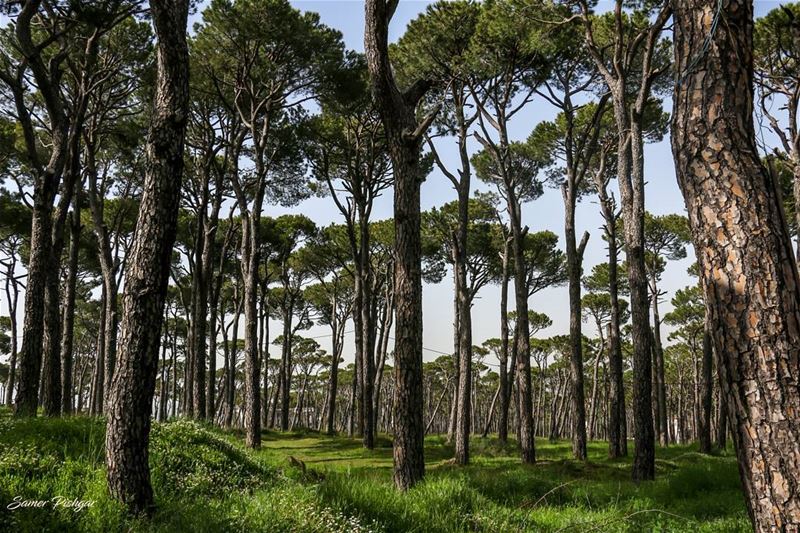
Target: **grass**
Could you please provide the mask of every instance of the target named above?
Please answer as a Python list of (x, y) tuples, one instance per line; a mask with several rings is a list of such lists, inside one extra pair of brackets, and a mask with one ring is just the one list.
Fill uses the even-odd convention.
[[(451, 464), (452, 450), (439, 436), (426, 439), (426, 480), (404, 495), (392, 488), (392, 452), (389, 438), (380, 437), (374, 451), (364, 450), (357, 439), (322, 436), (313, 432), (264, 433), (262, 450), (244, 450), (241, 434), (184, 421), (154, 425), (151, 437), (151, 470), (158, 510), (152, 520), (130, 519), (106, 493), (103, 459), (104, 422), (96, 418), (13, 420), (7, 410), (0, 413), (0, 531), (155, 531), (287, 531), (308, 532), (349, 531), (422, 532), (503, 531), (687, 531), (750, 531), (734, 458), (730, 455), (704, 456), (688, 445), (657, 450), (657, 481), (635, 485), (630, 480), (630, 459), (610, 461), (603, 442), (590, 443), (588, 462), (572, 462), (569, 442), (537, 441), (537, 465), (519, 465), (513, 443), (503, 447), (496, 439), (473, 439), (471, 466), (459, 468)], [(78, 511), (63, 507), (6, 509), (16, 495), (26, 500), (49, 500), (55, 496), (95, 502), (89, 507)]]

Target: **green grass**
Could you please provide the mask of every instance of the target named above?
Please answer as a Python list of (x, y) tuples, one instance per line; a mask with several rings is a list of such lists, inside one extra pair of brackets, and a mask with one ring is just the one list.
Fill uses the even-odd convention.
[[(451, 464), (452, 450), (439, 436), (426, 439), (426, 480), (404, 495), (392, 487), (392, 452), (389, 438), (380, 437), (374, 451), (365, 451), (356, 439), (321, 436), (313, 432), (263, 433), (263, 449), (254, 452), (244, 449), (239, 432), (225, 432), (192, 422), (155, 423), (151, 438), (151, 469), (158, 510), (150, 521), (130, 519), (106, 493), (103, 459), (104, 421), (93, 418), (15, 420), (0, 410), (0, 531), (295, 531), (299, 532), (356, 531), (416, 532), (507, 531), (750, 531), (733, 456), (703, 456), (692, 447), (676, 446), (657, 450), (657, 481), (635, 485), (630, 480), (630, 460), (608, 461), (604, 442), (590, 443), (588, 462), (572, 462), (569, 442), (537, 441), (538, 464), (526, 467), (518, 463), (513, 442), (504, 447), (495, 439), (473, 439), (471, 466), (459, 468)], [(76, 512), (67, 508), (5, 509), (14, 497), (44, 500), (57, 496), (95, 501), (90, 508)], [(303, 462), (305, 470), (289, 463), (289, 456)]]

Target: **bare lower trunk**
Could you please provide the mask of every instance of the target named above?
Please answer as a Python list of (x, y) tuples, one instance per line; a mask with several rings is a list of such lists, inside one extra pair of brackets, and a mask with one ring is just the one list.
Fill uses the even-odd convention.
[[(675, 86), (672, 143), (678, 180), (685, 199), (699, 264), (724, 401), (730, 420), (747, 506), (755, 531), (794, 531), (800, 528), (800, 426), (796, 415), (800, 410), (800, 283), (777, 180), (763, 166), (757, 149), (753, 119), (753, 6), (752, 1), (726, 0), (718, 7), (715, 0), (681, 0), (675, 2), (675, 66), (681, 81)], [(708, 26), (719, 8), (724, 18), (711, 34)], [(700, 48), (708, 50), (698, 57)]]
[(425, 92), (421, 86), (415, 84), (413, 93), (401, 94), (395, 84), (389, 60), (388, 45), (388, 27), (397, 3), (388, 4), (378, 0), (367, 0), (365, 14), (365, 47), (373, 94), (385, 129), (394, 173), (395, 276), (394, 280), (396, 305), (394, 371), (395, 378), (394, 405), (394, 482), (401, 491), (410, 488), (424, 477), (424, 437), (422, 371), (422, 293), (420, 215), (420, 185), (424, 178), (420, 163), (422, 136), (433, 118), (433, 114), (418, 124), (415, 113), (416, 105)]
[(513, 239), (512, 245), (514, 256), (514, 281), (516, 310), (517, 316), (514, 335), (516, 359), (517, 397), (517, 411), (519, 423), (519, 443), (522, 463), (531, 464), (536, 461), (532, 415), (530, 361), (530, 334), (528, 316), (528, 297), (526, 279), (527, 275), (523, 251), (523, 241), (528, 229), (522, 230), (521, 223), (520, 205), (511, 189), (507, 191)]
[(455, 240), (455, 250), (454, 256), (456, 284), (456, 298), (458, 314), (457, 328), (458, 334), (459, 368), (458, 368), (459, 382), (455, 447), (455, 460), (457, 464), (466, 465), (469, 461), (469, 438), (472, 427), (471, 417), (475, 410), (476, 406), (471, 405), (472, 387), (472, 335), (471, 302), (467, 280), (467, 235), (469, 220), (469, 189), (470, 185), (469, 176), (466, 172), (462, 172), (462, 177), (459, 189), (459, 216), (457, 236)]
[(22, 335), (23, 341), (19, 356), (19, 370), (15, 408), (15, 416), (35, 416), (38, 404), (38, 395), (39, 383), (42, 366), (42, 357), (44, 330), (45, 286), (51, 243), (50, 237), (52, 222), (52, 198), (55, 194), (58, 179), (54, 176), (44, 176), (44, 184), (35, 186), (32, 220), (30, 255), (27, 267), (23, 330)]
[(9, 314), (10, 328), (10, 347), (9, 370), (8, 379), (5, 394), (5, 403), (8, 407), (13, 405), (13, 394), (15, 386), (16, 377), (17, 357), (18, 344), (17, 333), (17, 316), (19, 289), (15, 277), (15, 271), (17, 262), (16, 255), (12, 253), (8, 265), (5, 283), (5, 290)]
[(157, 85), (147, 143), (145, 176), (136, 233), (131, 249), (127, 272), (117, 371), (112, 381), (106, 437), (106, 457), (108, 486), (112, 497), (122, 503), (133, 513), (151, 512), (153, 505), (153, 493), (150, 481), (148, 445), (152, 405), (157, 370), (158, 352), (170, 263), (176, 231), (183, 163), (184, 140), (188, 111), (188, 49), (186, 41), (186, 28), (189, 6), (188, 0), (177, 0), (167, 5), (151, 1), (151, 12), (158, 39), (158, 63)]
[(75, 298), (78, 268), (78, 254), (80, 245), (79, 240), (81, 231), (80, 214), (80, 201), (76, 195), (71, 217), (70, 232), (70, 246), (67, 277), (64, 297), (62, 337), (61, 342), (62, 370), (62, 398), (61, 402), (63, 414), (68, 415), (73, 413), (73, 384), (72, 380), (73, 366), (73, 350), (75, 307)]
[(698, 432), (699, 448), (702, 453), (711, 453), (712, 447), (712, 441), (711, 437), (713, 384), (712, 379), (713, 355), (713, 344), (711, 326), (706, 320), (703, 342), (702, 366), (701, 379), (701, 405)]
[(588, 233), (584, 234), (581, 244), (577, 245), (575, 230), (576, 185), (569, 182), (574, 179), (568, 169), (568, 177), (562, 189), (565, 206), (565, 227), (567, 258), (567, 269), (569, 285), (570, 330), (570, 370), (572, 398), (572, 411), (574, 425), (572, 429), (572, 445), (573, 457), (578, 460), (587, 460), (587, 445), (582, 344), (581, 287), (581, 268), (583, 249), (588, 239)]
[(508, 434), (508, 425), (510, 401), (513, 379), (513, 360), (511, 372), (512, 376), (508, 376), (507, 366), (509, 351), (508, 304), (508, 289), (510, 274), (509, 260), (510, 250), (510, 239), (505, 239), (502, 260), (501, 294), (500, 301), (500, 328), (501, 332), (500, 361), (500, 385), (501, 389), (500, 400), (500, 407), (498, 421), (498, 432), (499, 440), (503, 443), (507, 442)]
[(667, 412), (666, 409), (666, 387), (664, 361), (664, 353), (661, 340), (661, 319), (658, 304), (658, 288), (654, 281), (653, 285), (655, 289), (652, 298), (653, 322), (653, 333), (654, 370), (656, 393), (656, 424), (658, 431), (659, 442), (661, 446), (667, 446), (668, 442)]

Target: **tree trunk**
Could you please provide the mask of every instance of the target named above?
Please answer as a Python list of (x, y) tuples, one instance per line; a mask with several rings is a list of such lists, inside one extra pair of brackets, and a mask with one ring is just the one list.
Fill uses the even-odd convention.
[(15, 416), (35, 416), (38, 404), (38, 393), (40, 376), (42, 368), (42, 357), (44, 330), (45, 288), (51, 243), (53, 201), (59, 177), (47, 174), (37, 179), (34, 188), (30, 252), (27, 268), (27, 273), (24, 309), (24, 317), (22, 337), (23, 341), (19, 356), (19, 371), (17, 393), (15, 403)]
[(698, 436), (699, 446), (701, 453), (711, 453), (712, 447), (712, 441), (711, 437), (713, 384), (712, 379), (713, 355), (713, 344), (711, 328), (711, 324), (706, 320), (703, 342), (701, 382), (701, 405)]
[(470, 402), (472, 391), (472, 338), (471, 301), (467, 279), (467, 235), (469, 220), (469, 191), (470, 185), (469, 172), (461, 172), (461, 179), (458, 192), (458, 207), (459, 211), (458, 228), (454, 241), (455, 247), (454, 257), (456, 282), (458, 347), (459, 355), (459, 365), (458, 369), (459, 381), (455, 445), (455, 463), (461, 465), (466, 465), (469, 461), (469, 438), (471, 430), (471, 414), (475, 408)]
[(152, 1), (150, 7), (157, 38), (157, 83), (146, 150), (146, 164), (143, 191), (135, 236), (131, 251), (127, 272), (117, 371), (112, 379), (106, 440), (107, 479), (111, 495), (135, 514), (152, 511), (153, 499), (148, 460), (148, 443), (164, 303), (167, 290), (169, 268), (176, 231), (183, 165), (184, 138), (188, 114), (188, 49), (186, 41), (186, 28), (189, 6), (188, 0), (177, 0), (168, 4)]
[(522, 463), (531, 464), (535, 462), (535, 445), (533, 431), (531, 392), (530, 357), (530, 334), (528, 316), (528, 296), (526, 280), (526, 264), (524, 258), (524, 237), (528, 230), (521, 227), (520, 205), (513, 190), (508, 186), (506, 192), (508, 198), (509, 210), (513, 240), (512, 245), (514, 256), (514, 280), (516, 311), (517, 315), (514, 336), (516, 358), (517, 396), (517, 410), (519, 422), (519, 441)]
[[(672, 143), (678, 181), (685, 198), (701, 272), (706, 305), (721, 378), (722, 394), (731, 422), (745, 496), (754, 530), (791, 531), (800, 528), (800, 426), (796, 415), (800, 410), (800, 336), (800, 283), (777, 180), (763, 166), (758, 154), (753, 121), (753, 6), (751, 1), (726, 0), (719, 6), (723, 19), (711, 34), (708, 26), (718, 8), (714, 0), (681, 0), (675, 2), (675, 66), (681, 81), (675, 86)], [(708, 50), (698, 57), (698, 50)]]
[[(501, 341), (499, 358), (500, 362), (500, 385), (501, 389), (500, 400), (500, 407), (498, 421), (498, 435), (501, 443), (506, 443), (508, 436), (508, 425), (510, 402), (510, 394), (513, 381), (512, 376), (508, 376), (507, 364), (509, 351), (508, 304), (508, 290), (510, 274), (510, 267), (509, 258), (511, 241), (507, 237), (503, 244), (501, 288), (500, 305), (500, 321)], [(513, 376), (513, 360), (511, 373)]]
[(391, 0), (388, 4), (382, 0), (367, 0), (365, 12), (365, 46), (373, 93), (386, 133), (394, 173), (395, 277), (396, 320), (395, 329), (395, 343), (394, 454), (394, 482), (400, 490), (409, 489), (424, 477), (424, 436), (422, 374), (422, 297), (420, 211), (420, 186), (424, 177), (420, 163), (422, 137), (435, 115), (429, 115), (419, 124), (416, 118), (416, 105), (425, 93), (424, 84), (414, 84), (407, 94), (400, 94), (394, 80), (388, 54), (388, 26), (398, 2)]
[(611, 311), (608, 329), (609, 349), (609, 369), (611, 374), (610, 387), (610, 412), (608, 428), (609, 436), (609, 455), (611, 459), (627, 456), (625, 397), (623, 374), (623, 362), (620, 339), (620, 314), (618, 280), (616, 221), (613, 211), (613, 206), (609, 206), (606, 216), (606, 231), (608, 246), (609, 284), (609, 290), (611, 301)]
[(70, 224), (70, 244), (66, 286), (64, 297), (62, 337), (61, 341), (62, 375), (61, 383), (62, 387), (62, 397), (61, 404), (63, 414), (70, 415), (73, 411), (73, 385), (72, 381), (73, 363), (73, 349), (76, 287), (77, 279), (81, 229), (80, 214), (80, 204), (79, 195), (75, 194)]
[(666, 404), (666, 389), (663, 346), (661, 340), (661, 319), (658, 304), (658, 299), (659, 291), (655, 280), (652, 280), (653, 293), (652, 298), (653, 326), (653, 347), (655, 371), (654, 373), (655, 379), (656, 395), (656, 410), (657, 416), (655, 421), (657, 426), (660, 446), (664, 447), (668, 445), (668, 434)]
[(360, 241), (359, 257), (361, 276), (361, 322), (362, 332), (361, 339), (362, 345), (361, 356), (360, 398), (362, 417), (361, 425), (363, 434), (362, 442), (365, 449), (374, 449), (374, 406), (373, 401), (374, 379), (374, 364), (375, 324), (372, 301), (372, 275), (369, 254), (369, 226), (365, 206), (359, 206)]
[(10, 327), (10, 355), (8, 380), (5, 395), (5, 403), (8, 407), (13, 405), (13, 395), (15, 384), (16, 374), (18, 342), (17, 333), (17, 313), (19, 297), (19, 290), (15, 274), (16, 266), (17, 262), (16, 255), (12, 253), (8, 264), (8, 268), (5, 283), (5, 291), (8, 304)]
[(329, 435), (334, 435), (335, 410), (338, 385), (338, 371), (340, 355), (340, 331), (337, 312), (337, 299), (335, 294), (331, 302), (332, 308), (331, 332), (332, 334), (332, 354), (331, 365), (329, 375), (327, 403), (326, 409), (327, 413), (326, 433)]
[(577, 244), (575, 231), (576, 185), (569, 166), (568, 175), (562, 190), (565, 207), (565, 225), (567, 273), (569, 282), (570, 337), (570, 370), (572, 389), (572, 410), (574, 425), (572, 433), (572, 449), (574, 458), (583, 461), (587, 458), (587, 444), (582, 345), (581, 284), (581, 267), (583, 250), (588, 240), (588, 233), (585, 233), (580, 245)]
[(621, 132), (618, 153), (618, 165), (622, 198), (626, 255), (630, 290), (633, 351), (633, 406), (635, 449), (632, 473), (633, 481), (653, 480), (655, 475), (655, 454), (652, 400), (652, 359), (651, 342), (652, 334), (649, 321), (649, 303), (644, 250), (644, 185), (640, 167), (643, 161), (633, 149), (634, 144), (641, 150), (641, 132), (629, 118), (624, 96), (615, 98), (614, 106), (617, 128)]
[[(245, 375), (244, 398), (244, 420), (246, 436), (246, 445), (250, 448), (259, 448), (261, 442), (260, 417), (260, 369), (258, 323), (258, 297), (259, 283), (258, 276), (259, 259), (260, 209), (254, 208), (243, 220), (242, 247), (243, 265), (245, 328), (244, 336), (245, 344), (244, 351)], [(288, 410), (286, 414), (288, 425)]]
[[(292, 323), (291, 319), (293, 311), (293, 302), (284, 302), (283, 331), (282, 358), (279, 376), (280, 386), (281, 409), (280, 418), (280, 429), (286, 432), (289, 428), (289, 418), (291, 375), (292, 364), (291, 359)], [(284, 292), (288, 295), (288, 283), (284, 283)], [(289, 296), (285, 296), (285, 298), (292, 298)]]

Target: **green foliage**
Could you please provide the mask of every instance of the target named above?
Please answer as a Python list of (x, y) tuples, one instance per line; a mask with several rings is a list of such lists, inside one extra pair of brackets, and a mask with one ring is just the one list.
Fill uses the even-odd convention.
[(416, 79), (426, 79), (440, 86), (452, 80), (464, 80), (471, 76), (474, 70), (470, 56), (473, 37), (483, 7), (475, 0), (439, 1), (426, 7), (425, 12), (409, 23), (403, 36), (391, 50), (392, 62), (401, 86), (409, 86)]
[(558, 236), (548, 230), (526, 234), (523, 243), (524, 248), (523, 253), (527, 268), (527, 276), (526, 283), (529, 296), (549, 287), (558, 286), (566, 282), (565, 253), (558, 248)]
[(539, 198), (543, 193), (543, 185), (541, 173), (549, 164), (549, 157), (536, 147), (528, 143), (513, 142), (508, 145), (506, 157), (500, 162), (493, 151), (485, 150), (478, 152), (472, 156), (471, 162), (479, 179), (502, 189), (506, 183), (511, 185), (518, 197), (519, 201), (533, 201)]
[(151, 475), (154, 485), (159, 488), (164, 496), (177, 495), (200, 498), (217, 496), (233, 491), (253, 490), (265, 486), (265, 482), (275, 476), (274, 472), (255, 462), (240, 449), (221, 439), (217, 435), (194, 422), (178, 421), (166, 424), (156, 424), (151, 433)]
[(664, 323), (677, 327), (669, 336), (669, 340), (677, 340), (687, 345), (695, 353), (700, 347), (704, 330), (705, 308), (702, 291), (699, 285), (694, 285), (677, 290), (671, 302), (674, 309), (664, 316)]
[(758, 19), (755, 24), (753, 40), (754, 54), (754, 68), (761, 79), (770, 86), (782, 86), (788, 90), (792, 85), (796, 87), (800, 78), (800, 43), (797, 36), (800, 29), (800, 3), (787, 3), (773, 9), (765, 16)]

